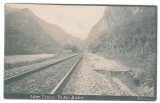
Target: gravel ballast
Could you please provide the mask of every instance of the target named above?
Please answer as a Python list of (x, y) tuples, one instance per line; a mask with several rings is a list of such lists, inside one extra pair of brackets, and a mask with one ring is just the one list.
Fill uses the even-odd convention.
[(4, 73), (4, 78), (8, 78), (19, 74), (24, 73), (28, 71), (34, 70), (48, 65), (53, 64), (57, 62), (65, 59), (73, 56), (77, 54), (69, 54), (71, 55), (64, 56), (60, 58), (57, 58), (45, 61), (40, 63), (36, 63), (31, 65), (24, 66), (11, 69), (5, 70)]
[(80, 57), (81, 56), (77, 56), (75, 57), (74, 57), (70, 59), (60, 63), (47, 68), (31, 75), (23, 78), (17, 81), (15, 81), (7, 85), (5, 85), (4, 90), (5, 93), (16, 93), (29, 94), (33, 93), (31, 94), (46, 94), (50, 93), (50, 92), (58, 83), (63, 77), (70, 69), (75, 61), (77, 61)]
[[(132, 95), (136, 95), (131, 91), (121, 82), (117, 79), (116, 80), (109, 76), (104, 75), (104, 74), (99, 73), (94, 69), (100, 69), (109, 70), (113, 69), (117, 67), (120, 67), (118, 63), (108, 60), (105, 61), (104, 58), (102, 58), (90, 53), (85, 53), (83, 60), (78, 68), (76, 68), (76, 69), (68, 82), (66, 86), (63, 90), (63, 93), (61, 94), (78, 95), (96, 95), (113, 96), (121, 96)], [(121, 70), (122, 70), (122, 68), (118, 69)], [(108, 63), (108, 67), (107, 65)], [(115, 65), (112, 65), (113, 64)], [(115, 83), (116, 82), (118, 83)]]

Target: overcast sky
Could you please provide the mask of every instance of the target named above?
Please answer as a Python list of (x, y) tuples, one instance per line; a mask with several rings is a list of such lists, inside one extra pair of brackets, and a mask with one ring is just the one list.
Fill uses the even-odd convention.
[(67, 32), (72, 35), (81, 39), (85, 39), (87, 37), (90, 30), (100, 19), (103, 15), (105, 7), (103, 6), (79, 6), (57, 5), (42, 5), (24, 4), (7, 4), (7, 6), (14, 8), (27, 8), (31, 10), (35, 15), (49, 23), (54, 24), (59, 26)]

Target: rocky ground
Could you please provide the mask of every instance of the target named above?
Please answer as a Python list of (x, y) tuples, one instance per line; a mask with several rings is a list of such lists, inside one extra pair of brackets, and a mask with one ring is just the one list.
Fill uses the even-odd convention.
[(113, 78), (109, 76), (102, 74), (96, 71), (97, 70), (127, 70), (128, 68), (123, 65), (119, 62), (112, 60), (108, 60), (102, 57), (89, 53), (85, 53), (83, 60), (76, 70), (74, 72), (66, 86), (63, 90), (63, 94), (67, 94), (82, 95), (103, 95), (118, 96), (135, 95), (137, 94), (132, 91), (119, 80), (117, 78)]

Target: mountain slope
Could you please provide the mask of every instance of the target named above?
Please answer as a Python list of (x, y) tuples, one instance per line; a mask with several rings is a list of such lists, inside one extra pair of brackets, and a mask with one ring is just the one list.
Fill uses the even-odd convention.
[[(96, 31), (96, 33), (92, 33), (89, 35), (98, 35), (96, 38), (92, 39), (88, 45), (88, 50), (92, 52), (97, 54), (102, 55), (105, 57), (119, 60), (130, 67), (134, 72), (133, 73), (133, 77), (135, 81), (135, 85), (141, 86), (139, 87), (142, 88), (146, 87), (153, 88), (155, 84), (156, 66), (157, 44), (157, 26), (156, 7), (134, 7), (130, 8), (122, 7), (108, 7), (110, 8), (106, 10), (102, 19), (100, 22), (103, 20), (103, 24), (102, 22), (101, 25), (97, 25), (92, 29), (95, 29), (91, 31)], [(98, 28), (105, 26), (108, 27), (103, 30), (98, 30)], [(147, 94), (145, 95), (149, 95), (151, 94)]]
[(78, 44), (82, 41), (80, 39), (73, 36), (72, 36), (64, 31), (64, 30), (57, 26), (52, 24), (47, 23), (40, 19), (37, 19), (37, 20), (40, 25), (46, 32), (50, 34), (52, 38), (54, 38), (57, 42), (63, 46), (65, 43), (77, 45), (80, 45)]
[(71, 44), (78, 45), (81, 40), (75, 37), (74, 37), (67, 33), (61, 28), (53, 24), (50, 24), (44, 21), (36, 16), (28, 9), (19, 9), (7, 7), (5, 9), (5, 53), (6, 55), (17, 54), (44, 53), (53, 53), (57, 51), (57, 49), (62, 49), (61, 47), (65, 44)]
[[(97, 28), (93, 27), (93, 30), (91, 31), (96, 31), (97, 38), (93, 39), (89, 45), (89, 49), (94, 51), (104, 52), (110, 54), (117, 54), (113, 52), (116, 52), (117, 50), (117, 53), (121, 52), (129, 53), (133, 51), (137, 48), (138, 49), (134, 51), (139, 51), (139, 53), (144, 53), (142, 54), (149, 52), (149, 51), (142, 50), (146, 48), (142, 48), (143, 46), (147, 46), (147, 48), (152, 50), (155, 54), (156, 50), (156, 9), (153, 7), (149, 7), (143, 8), (145, 7), (134, 8), (130, 8), (130, 10), (122, 7), (118, 8), (115, 7), (111, 8), (110, 12), (107, 11), (104, 13), (104, 17), (101, 19), (104, 19), (103, 23), (104, 25), (108, 25), (108, 28), (103, 30), (103, 31), (98, 30), (94, 30), (101, 27), (103, 27), (103, 25), (97, 25)], [(96, 35), (93, 33), (89, 34), (92, 35)], [(108, 13), (112, 13), (110, 15)], [(128, 13), (129, 15), (129, 16), (127, 15)], [(109, 15), (109, 16), (107, 16), (105, 15)], [(121, 12), (118, 11), (123, 11)], [(122, 19), (119, 18), (124, 18)], [(113, 12), (114, 10), (114, 14)]]
[(6, 7), (5, 21), (5, 55), (9, 55), (26, 54), (43, 53), (54, 53), (56, 52), (59, 45), (50, 35), (43, 30), (35, 20), (31, 16), (27, 16), (27, 13), (22, 10), (16, 9), (14, 9)]
[[(109, 32), (113, 31), (112, 28), (113, 30), (115, 26), (120, 24), (124, 22), (126, 22), (126, 24), (129, 20), (129, 18), (139, 13), (144, 12), (142, 11), (146, 8), (142, 7), (124, 7), (126, 6), (120, 7), (117, 6), (113, 7), (106, 7), (103, 17), (98, 21), (100, 22), (97, 22), (97, 24), (93, 26), (89, 34), (89, 35), (85, 41), (84, 40), (85, 44), (83, 44), (88, 46), (91, 42), (92, 42), (98, 38), (102, 35), (108, 33), (109, 35)], [(106, 34), (105, 36), (107, 36)]]

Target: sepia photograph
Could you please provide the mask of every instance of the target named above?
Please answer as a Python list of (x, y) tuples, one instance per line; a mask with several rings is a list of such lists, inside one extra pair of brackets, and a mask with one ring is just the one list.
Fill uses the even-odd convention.
[(153, 5), (119, 5), (73, 4), (39, 4), (25, 3), (27, 4), (19, 3), (6, 3), (4, 8), (5, 12), (4, 16), (5, 22), (4, 61), (4, 98), (9, 99), (26, 99), (59, 100), (108, 100), (151, 101), (155, 101), (157, 96), (157, 6)]

